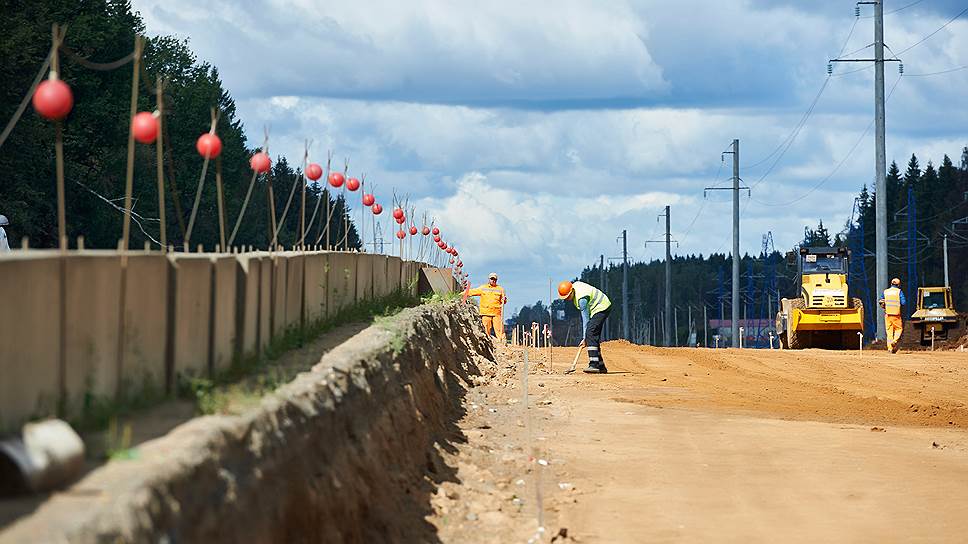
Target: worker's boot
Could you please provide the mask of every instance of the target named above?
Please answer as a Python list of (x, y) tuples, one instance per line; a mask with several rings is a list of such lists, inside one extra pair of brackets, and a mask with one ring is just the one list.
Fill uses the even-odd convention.
[(582, 371), (585, 373), (596, 374), (594, 373), (603, 374), (607, 374), (607, 369), (603, 363), (599, 362), (597, 363), (589, 363), (588, 367)]

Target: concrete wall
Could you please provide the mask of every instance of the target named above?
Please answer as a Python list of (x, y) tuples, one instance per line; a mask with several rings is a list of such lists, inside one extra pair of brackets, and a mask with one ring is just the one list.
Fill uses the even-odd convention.
[(327, 298), (328, 284), (329, 254), (317, 252), (305, 255), (304, 279), (305, 299), (305, 318), (307, 323), (312, 323), (324, 319), (328, 316)]
[(210, 339), (212, 335), (211, 302), (213, 279), (213, 262), (209, 255), (175, 254), (170, 256), (175, 276), (174, 317), (174, 375), (209, 376)]
[(169, 346), (170, 313), (173, 309), (169, 303), (169, 282), (171, 278), (171, 263), (163, 254), (147, 255), (129, 255), (126, 282), (123, 366), (121, 370), (122, 394), (129, 398), (145, 394), (161, 392), (165, 388), (166, 378), (165, 370)]
[(118, 356), (120, 325), (120, 297), (121, 273), (120, 258), (115, 252), (84, 252), (66, 257), (66, 288), (65, 305), (67, 329), (65, 337), (66, 352), (65, 384), (68, 395), (66, 399), (69, 411), (80, 412), (85, 404), (85, 397), (112, 398), (118, 390)]
[(53, 414), (60, 392), (60, 317), (63, 308), (60, 283), (62, 262), (54, 252), (28, 252), (38, 254), (28, 257), (17, 252), (11, 252), (9, 257), (0, 258), (0, 300), (3, 306), (0, 316), (0, 429), (11, 429), (26, 418)]
[[(289, 329), (332, 316), (358, 302), (386, 296), (420, 271), (420, 265), (381, 255), (341, 252), (304, 252), (229, 254), (129, 253), (121, 297), (122, 271), (120, 255), (112, 251), (15, 251), (0, 257), (0, 372), (0, 430), (12, 428), (30, 417), (54, 414), (59, 403), (63, 405), (62, 417), (77, 419), (93, 404), (128, 399), (150, 393), (173, 393), (178, 374), (207, 377), (229, 368), (235, 359), (261, 354), (271, 340)], [(427, 269), (419, 274), (427, 284), (432, 277), (435, 291), (447, 291), (448, 270)], [(59, 328), (62, 318), (67, 325), (63, 334)]]
[(212, 330), (211, 353), (212, 371), (217, 372), (229, 368), (236, 353), (237, 317), (237, 303), (238, 259), (233, 255), (212, 256), (213, 270), (212, 299)]

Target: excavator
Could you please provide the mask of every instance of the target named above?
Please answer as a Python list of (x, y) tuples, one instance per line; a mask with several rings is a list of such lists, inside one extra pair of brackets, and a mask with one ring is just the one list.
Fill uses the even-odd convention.
[(828, 349), (859, 349), (862, 340), (864, 309), (861, 299), (850, 297), (847, 280), (850, 254), (846, 248), (824, 247), (801, 247), (798, 253), (789, 254), (788, 258), (796, 259), (798, 272), (801, 282), (801, 297), (789, 299), (782, 298), (776, 320), (776, 333), (779, 337), (781, 349), (823, 348)]

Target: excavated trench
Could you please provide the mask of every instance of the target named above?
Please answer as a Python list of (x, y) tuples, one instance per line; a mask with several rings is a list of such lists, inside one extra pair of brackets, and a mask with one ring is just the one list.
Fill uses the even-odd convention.
[(461, 398), (479, 373), (478, 366), (493, 360), (493, 346), (477, 324), (476, 311), (464, 304), (428, 304), (379, 321), (322, 357), (317, 365), (264, 399), (258, 407), (240, 416), (210, 416), (198, 418), (139, 448), (138, 459), (110, 463), (49, 500), (41, 508), (0, 535), (2, 542), (68, 541), (73, 542), (438, 542), (434, 527), (425, 521), (437, 483), (455, 480), (455, 472), (442, 461), (439, 451), (454, 451), (454, 444), (465, 440), (456, 423), (462, 415)]

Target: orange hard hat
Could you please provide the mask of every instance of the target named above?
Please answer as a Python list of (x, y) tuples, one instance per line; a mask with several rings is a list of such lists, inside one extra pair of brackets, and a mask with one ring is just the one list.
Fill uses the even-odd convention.
[(899, 278), (893, 278), (891, 282), (893, 286), (894, 285), (900, 285), (900, 283), (901, 283)]
[(560, 298), (566, 298), (570, 295), (573, 290), (572, 282), (568, 281), (561, 281), (558, 286), (558, 291)]

